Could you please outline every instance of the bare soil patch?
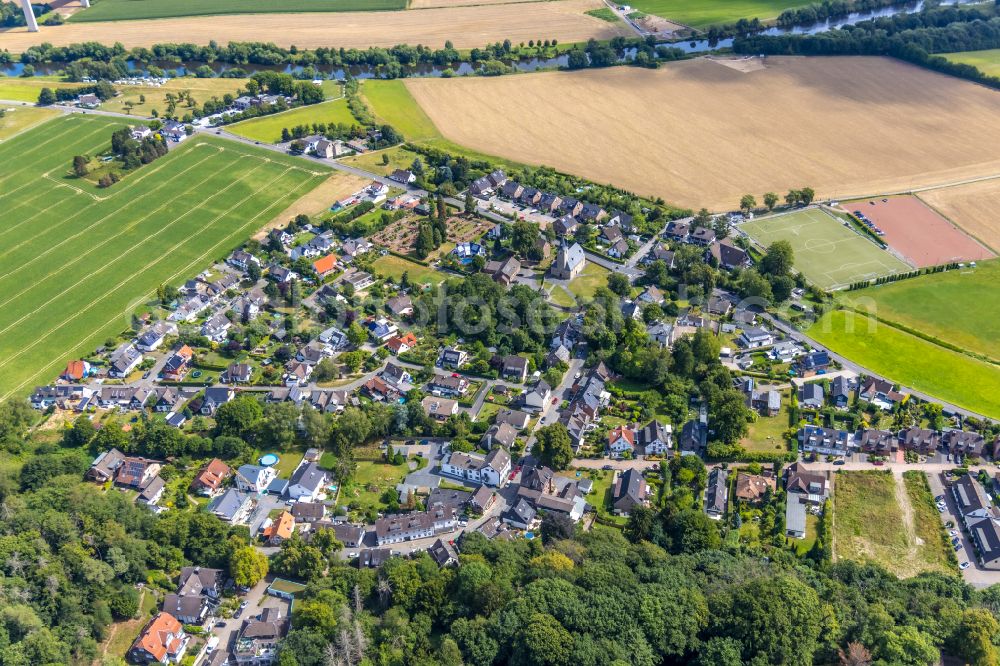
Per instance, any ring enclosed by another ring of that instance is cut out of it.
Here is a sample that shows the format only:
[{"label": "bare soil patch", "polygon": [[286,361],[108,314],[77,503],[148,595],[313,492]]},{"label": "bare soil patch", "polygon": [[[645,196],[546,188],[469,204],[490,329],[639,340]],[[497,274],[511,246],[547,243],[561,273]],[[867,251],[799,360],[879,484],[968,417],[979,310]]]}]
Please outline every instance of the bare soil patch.
[{"label": "bare soil patch", "polygon": [[647,31],[661,36],[665,38],[689,36],[694,32],[687,26],[654,15],[648,14],[634,20],[637,25]]},{"label": "bare soil patch", "polygon": [[748,73],[765,69],[766,67],[764,58],[753,56],[733,58],[723,58],[709,57],[707,59],[739,72]]},{"label": "bare soil patch", "polygon": [[961,231],[913,195],[883,198],[876,197],[845,203],[840,206],[848,212],[859,210],[884,232],[883,238],[889,245],[917,267],[936,266],[954,261],[990,259],[994,256],[992,252]]},{"label": "bare soil patch", "polygon": [[483,152],[522,162],[544,164],[693,208],[734,209],[741,195],[812,186],[820,197],[853,198],[881,191],[894,191],[1000,173],[1000,134],[993,130],[1000,115],[1000,96],[989,89],[886,58],[866,57],[767,58],[765,70],[743,73],[704,59],[673,63],[654,70],[630,68],[544,73],[495,78],[407,79],[405,84],[447,139]]},{"label": "bare soil patch", "polygon": [[963,185],[932,190],[919,193],[919,198],[960,226],[967,232],[996,251],[1000,250],[1000,178]]},{"label": "bare soil patch", "polygon": [[271,229],[285,225],[298,214],[315,215],[325,211],[335,202],[359,190],[369,182],[367,179],[344,172],[334,172],[328,179],[284,210],[253,236],[254,240],[263,240]]},{"label": "bare soil patch", "polygon": [[185,42],[207,45],[211,40],[272,42],[284,47],[295,45],[301,48],[330,47],[359,48],[405,44],[441,47],[450,39],[456,48],[473,48],[508,39],[515,43],[532,39],[557,39],[562,42],[579,42],[594,38],[599,40],[629,34],[624,24],[614,24],[583,13],[588,10],[606,6],[597,0],[554,0],[549,2],[471,6],[451,6],[414,11],[236,15],[68,24],[43,28],[37,33],[30,33],[24,28],[0,29],[0,43],[13,53],[19,53],[31,46],[46,42],[59,46],[88,41],[107,43],[121,42],[128,48],[172,41],[171,36],[182,35]]}]

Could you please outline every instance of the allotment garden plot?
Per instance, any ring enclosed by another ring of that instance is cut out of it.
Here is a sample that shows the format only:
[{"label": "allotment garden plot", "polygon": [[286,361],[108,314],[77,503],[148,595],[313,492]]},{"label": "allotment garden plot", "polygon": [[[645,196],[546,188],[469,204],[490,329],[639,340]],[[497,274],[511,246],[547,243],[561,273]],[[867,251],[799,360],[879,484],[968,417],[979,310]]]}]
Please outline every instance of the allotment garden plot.
[{"label": "allotment garden plot", "polygon": [[795,259],[795,268],[816,285],[825,289],[841,288],[855,282],[912,270],[910,266],[884,250],[846,225],[844,221],[818,208],[812,208],[791,213],[762,218],[741,224],[740,229],[759,245],[766,247],[779,240],[786,240],[792,245]]},{"label": "allotment garden plot", "polygon": [[163,283],[178,283],[225,254],[328,176],[328,170],[322,166],[197,134],[157,161],[138,169],[107,190],[68,175],[71,158],[82,154],[97,155],[108,148],[112,131],[123,124],[117,119],[76,115],[51,121],[0,144],[0,278],[0,398],[29,392],[35,383],[50,380],[70,358],[91,351],[108,337],[129,327],[131,314]]}]

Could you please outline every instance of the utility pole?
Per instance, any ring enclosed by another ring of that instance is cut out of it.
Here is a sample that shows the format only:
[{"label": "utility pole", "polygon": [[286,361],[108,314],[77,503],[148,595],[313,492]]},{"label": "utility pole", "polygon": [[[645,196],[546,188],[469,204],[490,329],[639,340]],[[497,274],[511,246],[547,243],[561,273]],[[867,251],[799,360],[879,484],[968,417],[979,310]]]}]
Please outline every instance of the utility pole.
[{"label": "utility pole", "polygon": [[29,0],[20,0],[28,29],[31,32],[38,32],[39,30],[37,22],[31,5]]}]

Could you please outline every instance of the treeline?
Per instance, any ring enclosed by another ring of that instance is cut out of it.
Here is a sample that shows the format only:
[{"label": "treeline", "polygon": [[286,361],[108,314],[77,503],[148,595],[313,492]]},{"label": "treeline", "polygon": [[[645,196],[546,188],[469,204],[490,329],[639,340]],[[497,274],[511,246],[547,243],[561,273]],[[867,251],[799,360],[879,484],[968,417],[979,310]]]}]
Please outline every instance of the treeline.
[{"label": "treeline", "polygon": [[940,7],[913,14],[881,18],[814,35],[751,36],[734,40],[733,50],[739,53],[775,55],[888,55],[944,73],[967,79],[995,88],[1000,88],[1000,77],[986,75],[974,66],[954,62],[931,54],[1000,48],[1000,17],[993,17],[989,10],[980,8]]},{"label": "treeline", "polygon": [[913,278],[923,275],[938,273],[959,268],[959,265],[956,261],[948,264],[922,268],[923,269],[893,275],[876,278],[875,280],[869,280],[852,283],[848,288],[848,291],[859,290],[875,285],[889,284],[890,283]]},{"label": "treeline", "polygon": [[912,0],[824,0],[823,2],[785,10],[778,17],[776,21],[777,25],[787,28],[802,25],[809,25],[835,18],[844,17],[855,12],[868,12],[886,7],[902,4],[908,4]]},{"label": "treeline", "polygon": [[97,83],[89,85],[70,88],[61,87],[53,89],[46,87],[41,88],[39,93],[38,104],[42,106],[50,105],[59,102],[71,101],[84,94],[94,94],[102,101],[106,101],[114,97],[116,92],[113,86],[105,80]]}]

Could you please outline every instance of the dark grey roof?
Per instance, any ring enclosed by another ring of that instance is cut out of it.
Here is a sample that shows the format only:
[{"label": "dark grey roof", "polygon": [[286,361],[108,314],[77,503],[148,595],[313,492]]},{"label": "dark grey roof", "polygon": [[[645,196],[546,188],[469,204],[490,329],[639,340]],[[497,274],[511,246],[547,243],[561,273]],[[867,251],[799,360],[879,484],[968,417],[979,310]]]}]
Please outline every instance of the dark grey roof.
[{"label": "dark grey roof", "polygon": [[313,462],[308,462],[299,466],[292,475],[289,485],[300,485],[312,491],[316,491],[328,477],[327,474],[320,469],[317,463]]},{"label": "dark grey roof", "polygon": [[715,469],[709,474],[706,492],[706,512],[720,514],[724,513],[726,508],[728,474],[723,470],[719,469]]}]

